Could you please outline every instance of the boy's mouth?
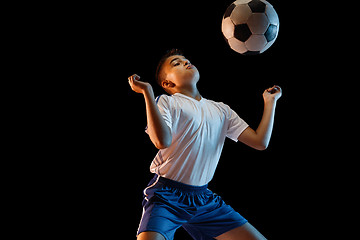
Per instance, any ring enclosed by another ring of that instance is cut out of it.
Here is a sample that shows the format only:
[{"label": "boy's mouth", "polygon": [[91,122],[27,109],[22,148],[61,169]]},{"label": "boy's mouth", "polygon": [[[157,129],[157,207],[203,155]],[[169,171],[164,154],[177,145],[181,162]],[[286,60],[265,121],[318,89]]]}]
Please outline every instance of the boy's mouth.
[{"label": "boy's mouth", "polygon": [[192,69],[194,66],[191,64],[190,64],[185,68],[188,69]]}]

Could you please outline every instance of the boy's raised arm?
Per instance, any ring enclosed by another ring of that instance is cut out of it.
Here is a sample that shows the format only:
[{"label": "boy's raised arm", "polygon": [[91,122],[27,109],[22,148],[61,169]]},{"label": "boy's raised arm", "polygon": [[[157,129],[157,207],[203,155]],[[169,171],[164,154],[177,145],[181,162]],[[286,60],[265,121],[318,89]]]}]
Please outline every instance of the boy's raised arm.
[{"label": "boy's raised arm", "polygon": [[148,132],[151,140],[157,149],[161,149],[166,148],[170,146],[172,141],[172,137],[170,129],[165,122],[159,111],[159,110],[155,101],[154,95],[152,87],[149,83],[145,82],[139,81],[140,77],[135,74],[128,78],[130,87],[131,86],[132,90],[138,93],[142,93],[144,97],[146,105],[146,109]]},{"label": "boy's raised arm", "polygon": [[264,102],[264,110],[262,118],[258,127],[255,131],[249,127],[242,132],[238,138],[238,140],[255,149],[260,150],[265,150],[269,144],[272,132],[276,105],[277,100],[281,97],[282,91],[280,87],[274,85],[273,87],[265,90],[263,94]]}]

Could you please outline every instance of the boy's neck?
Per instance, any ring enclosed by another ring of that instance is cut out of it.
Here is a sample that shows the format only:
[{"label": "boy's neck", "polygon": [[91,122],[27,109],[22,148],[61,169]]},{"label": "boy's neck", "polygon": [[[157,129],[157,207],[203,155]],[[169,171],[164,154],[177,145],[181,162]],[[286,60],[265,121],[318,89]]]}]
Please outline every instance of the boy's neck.
[{"label": "boy's neck", "polygon": [[181,90],[177,92],[180,93],[189,97],[193,98],[198,101],[199,101],[203,98],[202,97],[197,88],[195,87],[196,88],[188,89],[181,89]]}]

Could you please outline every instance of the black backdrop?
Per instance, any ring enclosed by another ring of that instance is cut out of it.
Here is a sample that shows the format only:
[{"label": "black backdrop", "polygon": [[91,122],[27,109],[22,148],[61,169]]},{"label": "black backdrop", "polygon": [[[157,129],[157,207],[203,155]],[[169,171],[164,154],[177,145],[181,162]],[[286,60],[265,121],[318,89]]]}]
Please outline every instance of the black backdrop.
[{"label": "black backdrop", "polygon": [[[142,96],[131,91],[127,81],[128,76],[137,72],[143,81],[150,81],[157,95],[164,93],[154,82],[155,69],[158,61],[165,51],[172,48],[182,49],[187,57],[200,71],[199,90],[203,97],[228,104],[233,109],[252,127],[256,128],[261,118],[263,107],[262,92],[275,84],[282,86],[283,94],[277,105],[273,134],[268,150],[256,151],[242,144],[226,140],[217,170],[209,188],[218,194],[269,239],[287,238],[288,234],[300,234],[299,222],[305,221],[309,202],[316,205],[312,191],[323,182],[309,183],[319,170],[319,159],[315,164],[313,159],[319,155],[319,135],[308,135],[323,120],[317,120],[322,111],[323,99],[312,101],[316,87],[309,76],[316,68],[316,64],[309,64],[304,41],[299,38],[297,14],[285,1],[271,0],[280,20],[279,35],[274,44],[264,53],[256,56],[243,56],[230,49],[221,34],[221,22],[223,14],[232,1],[195,1],[181,2],[159,1],[133,1],[122,4],[95,4],[78,8],[75,22],[70,21],[71,33],[59,37],[59,41],[67,44],[59,45],[59,55],[66,55],[59,68],[67,69],[59,72],[60,79],[56,84],[67,91],[60,104],[66,104],[65,115],[58,114],[61,124],[58,135],[67,138],[56,147],[59,158],[56,168],[62,170],[58,188],[66,193],[58,197],[66,203],[63,210],[68,210],[75,229],[80,225],[86,234],[115,239],[134,239],[142,211],[142,191],[152,176],[148,169],[156,151],[144,130],[146,125],[145,104]],[[180,229],[174,239],[191,239]],[[316,62],[317,55],[313,55],[311,61]],[[68,183],[68,187],[63,187],[63,183]],[[67,55],[69,45],[71,54]]]}]

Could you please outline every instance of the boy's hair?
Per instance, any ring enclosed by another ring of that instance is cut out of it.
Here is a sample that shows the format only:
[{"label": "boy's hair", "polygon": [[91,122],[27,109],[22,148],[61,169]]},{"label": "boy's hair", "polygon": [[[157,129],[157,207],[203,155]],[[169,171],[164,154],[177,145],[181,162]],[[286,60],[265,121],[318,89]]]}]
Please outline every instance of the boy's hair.
[{"label": "boy's hair", "polygon": [[177,49],[170,49],[172,50],[168,50],[162,57],[159,62],[157,67],[156,72],[155,78],[160,87],[163,80],[163,73],[162,75],[161,70],[162,66],[168,57],[175,55],[182,55],[183,57],[183,52],[181,50]]}]

